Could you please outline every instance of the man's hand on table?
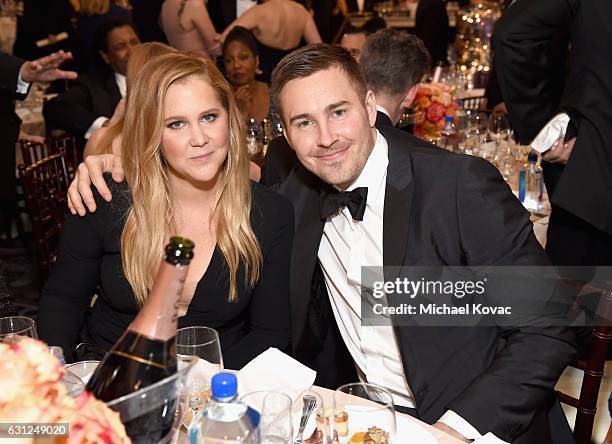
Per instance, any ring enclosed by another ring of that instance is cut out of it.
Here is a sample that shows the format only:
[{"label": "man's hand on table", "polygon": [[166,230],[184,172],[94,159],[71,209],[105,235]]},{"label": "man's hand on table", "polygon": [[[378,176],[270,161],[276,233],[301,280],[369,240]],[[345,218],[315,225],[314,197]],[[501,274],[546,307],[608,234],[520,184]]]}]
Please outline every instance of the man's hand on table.
[{"label": "man's hand on table", "polygon": [[433,428],[434,427],[448,434],[461,441],[461,442],[465,442],[468,443],[473,442],[473,440],[469,440],[449,426],[441,422],[437,422],[433,424]]},{"label": "man's hand on table", "polygon": [[120,182],[124,180],[124,173],[120,156],[115,154],[105,154],[103,155],[92,155],[87,157],[84,162],[80,164],[73,180],[68,190],[68,205],[72,214],[75,215],[85,216],[87,210],[95,213],[96,207],[91,186],[92,184],[106,201],[111,201],[112,197],[111,193],[104,179],[103,174],[111,171],[114,182]]},{"label": "man's hand on table", "polygon": [[572,138],[565,144],[563,138],[559,138],[553,147],[542,154],[542,159],[546,161],[551,163],[555,163],[566,164],[572,152],[573,148],[575,144],[576,138]]}]

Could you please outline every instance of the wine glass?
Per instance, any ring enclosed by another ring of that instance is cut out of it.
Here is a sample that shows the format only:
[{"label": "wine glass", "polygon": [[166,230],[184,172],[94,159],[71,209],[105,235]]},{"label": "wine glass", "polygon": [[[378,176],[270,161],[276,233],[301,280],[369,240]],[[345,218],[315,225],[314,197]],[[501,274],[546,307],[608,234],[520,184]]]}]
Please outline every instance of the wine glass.
[{"label": "wine glass", "polygon": [[293,436],[292,411],[292,405],[291,398],[284,393],[272,391],[259,391],[245,394],[240,400],[260,413],[259,431],[261,444],[291,444]]},{"label": "wine glass", "polygon": [[[341,444],[365,441],[369,438],[386,436],[388,444],[395,444],[396,430],[395,413],[391,394],[381,386],[367,383],[351,383],[339,387],[334,394],[333,421],[330,420],[330,438],[337,434]],[[376,442],[382,439],[372,439]]]},{"label": "wine glass", "polygon": [[247,127],[247,133],[246,137],[247,147],[249,154],[253,157],[258,155],[263,149],[263,133],[262,126],[254,119],[252,118],[248,120]]},{"label": "wine glass", "polygon": [[502,112],[495,112],[491,114],[489,119],[488,128],[491,134],[493,135],[499,145],[501,140],[507,140],[509,133],[510,128],[506,113]]},{"label": "wine glass", "polygon": [[218,332],[212,328],[200,326],[193,326],[177,330],[177,353],[179,362],[189,360],[194,356],[198,358],[195,365],[188,374],[185,388],[184,399],[189,409],[186,413],[185,423],[189,423],[198,412],[206,407],[211,395],[211,378],[217,373],[223,371],[223,362]]},{"label": "wine glass", "polygon": [[38,339],[35,322],[31,318],[19,316],[8,317],[0,318],[0,341],[12,343],[18,341],[20,337],[30,337],[36,339]]}]

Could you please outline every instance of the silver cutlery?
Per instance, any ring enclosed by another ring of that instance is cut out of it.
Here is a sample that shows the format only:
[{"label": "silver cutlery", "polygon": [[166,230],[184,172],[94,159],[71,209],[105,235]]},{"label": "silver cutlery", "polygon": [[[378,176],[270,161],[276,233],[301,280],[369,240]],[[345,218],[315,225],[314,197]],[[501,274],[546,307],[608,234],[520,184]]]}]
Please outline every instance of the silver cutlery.
[{"label": "silver cutlery", "polygon": [[303,440],[303,436],[304,430],[313,411],[316,405],[316,397],[312,395],[305,395],[303,398],[303,409],[300,421],[299,426],[298,432],[294,440],[294,444],[302,444]]}]

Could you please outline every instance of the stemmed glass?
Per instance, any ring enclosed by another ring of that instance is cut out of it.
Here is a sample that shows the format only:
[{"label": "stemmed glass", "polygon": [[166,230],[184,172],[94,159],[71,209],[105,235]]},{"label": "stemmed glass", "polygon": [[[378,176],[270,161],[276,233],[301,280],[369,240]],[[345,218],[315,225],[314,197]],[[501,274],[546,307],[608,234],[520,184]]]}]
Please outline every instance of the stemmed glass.
[{"label": "stemmed glass", "polygon": [[200,326],[181,328],[177,332],[177,353],[179,362],[190,362],[194,355],[198,358],[188,375],[185,387],[184,400],[187,405],[188,409],[184,422],[188,425],[191,420],[198,412],[206,407],[211,395],[211,379],[217,373],[223,371],[223,361],[218,332],[211,328]]},{"label": "stemmed glass", "polygon": [[489,119],[489,131],[493,134],[500,138],[507,138],[509,133],[509,128],[510,128],[506,113],[502,112],[493,112]]},{"label": "stemmed glass", "polygon": [[19,338],[24,336],[38,339],[35,322],[31,318],[19,316],[8,317],[0,318],[0,342],[15,342],[19,340]]},{"label": "stemmed glass", "polygon": [[261,444],[291,444],[293,437],[292,410],[290,397],[284,393],[272,391],[258,391],[244,395],[240,400],[260,413],[259,431]]},{"label": "stemmed glass", "polygon": [[247,133],[246,137],[247,147],[249,153],[252,157],[260,154],[263,149],[263,131],[262,127],[256,120],[252,118],[248,120],[247,127]]},{"label": "stemmed glass", "polygon": [[374,384],[364,383],[354,383],[341,386],[334,392],[334,405],[333,410],[334,420],[330,421],[331,427],[330,439],[337,434],[340,443],[357,442],[365,441],[369,438],[380,438],[371,440],[376,442],[383,441],[382,437],[387,437],[386,443],[395,444],[396,430],[395,412],[391,394],[384,388]]}]

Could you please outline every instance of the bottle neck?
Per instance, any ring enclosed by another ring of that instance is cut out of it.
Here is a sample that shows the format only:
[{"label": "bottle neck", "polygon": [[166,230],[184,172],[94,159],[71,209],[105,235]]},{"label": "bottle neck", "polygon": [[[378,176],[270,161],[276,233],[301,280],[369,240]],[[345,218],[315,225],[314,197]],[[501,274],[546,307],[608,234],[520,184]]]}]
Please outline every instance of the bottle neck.
[{"label": "bottle neck", "polygon": [[228,397],[218,397],[212,396],[212,398],[215,402],[220,403],[230,403],[234,401],[238,398],[238,394]]},{"label": "bottle neck", "polygon": [[182,292],[188,266],[178,265],[173,265],[163,260],[161,264],[150,292],[140,312],[127,329],[150,338],[166,341],[176,336],[178,312],[178,298]]}]

